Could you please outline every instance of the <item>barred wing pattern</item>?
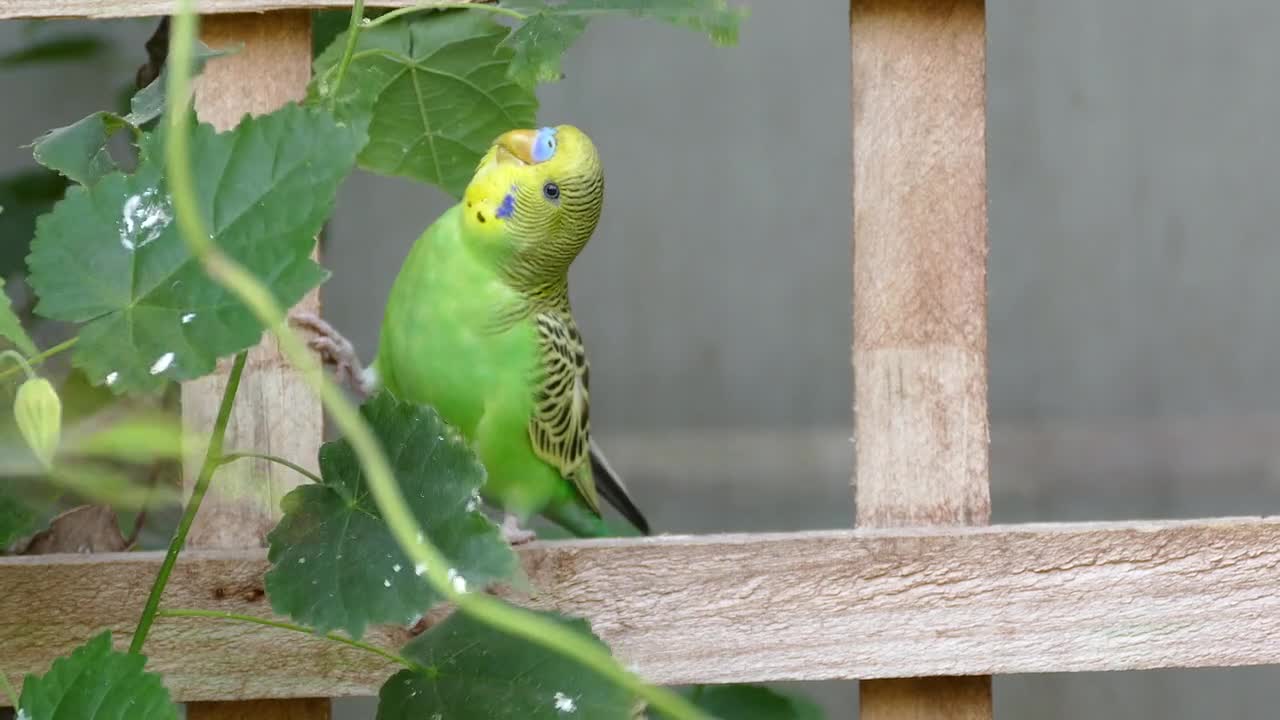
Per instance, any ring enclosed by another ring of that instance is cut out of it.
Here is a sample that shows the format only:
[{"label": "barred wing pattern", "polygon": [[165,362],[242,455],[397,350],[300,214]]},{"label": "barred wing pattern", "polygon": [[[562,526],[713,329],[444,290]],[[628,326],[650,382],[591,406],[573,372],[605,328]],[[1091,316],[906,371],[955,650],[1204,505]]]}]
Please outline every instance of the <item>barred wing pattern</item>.
[{"label": "barred wing pattern", "polygon": [[542,312],[535,316],[542,359],[542,376],[538,378],[534,412],[530,420],[529,431],[535,454],[559,470],[565,478],[570,479],[593,511],[600,513],[598,496],[588,461],[589,451],[589,368],[582,340],[570,313],[562,311]]}]

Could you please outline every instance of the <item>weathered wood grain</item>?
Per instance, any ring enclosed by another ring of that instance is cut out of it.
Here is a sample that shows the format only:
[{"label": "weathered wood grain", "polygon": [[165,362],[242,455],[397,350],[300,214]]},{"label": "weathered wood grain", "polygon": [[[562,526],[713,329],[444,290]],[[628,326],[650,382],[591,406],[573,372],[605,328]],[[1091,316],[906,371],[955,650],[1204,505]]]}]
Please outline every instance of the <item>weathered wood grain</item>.
[{"label": "weathered wood grain", "polygon": [[[195,83],[195,109],[199,118],[220,130],[232,128],[247,114],[260,115],[305,97],[311,66],[311,17],[308,11],[292,10],[272,13],[219,15],[203,17],[200,28],[202,40],[212,49],[240,45],[240,52],[211,60]],[[274,337],[267,334],[249,353],[224,443],[229,450],[250,450],[292,459],[314,471],[323,434],[323,416],[320,400],[283,356]],[[223,467],[206,496],[187,539],[188,548],[260,548],[281,515],[280,498],[306,479],[286,468],[254,459]],[[260,720],[329,720],[328,692],[315,692],[315,698],[273,703],[196,703],[187,708],[187,720],[237,720],[248,716]],[[212,429],[230,371],[231,358],[225,358],[214,373],[182,385],[183,417],[189,427],[205,431]],[[303,298],[298,307],[319,312],[319,292],[315,289]],[[189,495],[199,470],[197,464],[187,468],[184,486]],[[237,698],[256,698],[248,693]]]},{"label": "weathered wood grain", "polygon": [[[203,18],[202,39],[212,48],[243,44],[239,53],[211,60],[195,85],[195,103],[199,118],[221,130],[235,126],[245,114],[263,114],[304,96],[310,73],[310,15],[304,12],[294,11],[259,15],[232,15]],[[281,353],[273,336],[268,334],[250,352],[226,435],[227,451],[246,450],[286,457],[314,471],[323,431],[323,412],[318,399]],[[261,547],[279,517],[279,498],[306,479],[286,468],[256,459],[239,461],[221,469],[190,532],[189,547],[197,548]],[[215,373],[183,384],[182,402],[184,421],[191,429],[211,429],[232,362],[230,357],[221,360]],[[313,290],[304,297],[298,306],[316,313],[319,308],[319,290]],[[198,465],[187,468],[188,492],[198,470]]]},{"label": "weathered wood grain", "polygon": [[[855,503],[860,526],[986,524],[992,511],[988,483],[987,366],[987,188],[986,157],[986,28],[982,0],[850,0],[854,136],[854,317]],[[865,720],[991,720],[991,678],[935,678],[860,684],[860,716]]]},{"label": "weathered wood grain", "polygon": [[[0,20],[27,18],[110,18],[166,15],[174,12],[178,6],[177,0],[3,0],[0,4]],[[203,14],[243,13],[288,10],[333,8],[351,8],[351,0],[196,0],[194,4],[197,11]],[[365,5],[370,8],[386,8],[407,7],[419,4],[418,0],[372,0]]]},{"label": "weathered wood grain", "polygon": [[[855,492],[857,524],[870,527],[986,524],[990,516],[986,343],[985,20],[983,0],[851,0],[853,149]],[[867,720],[987,720],[993,716],[989,676],[862,683],[859,716]]]},{"label": "weathered wood grain", "polygon": [[[393,667],[381,658],[328,641],[276,629],[218,621],[206,622],[159,618],[143,651],[149,656],[148,669],[162,672],[180,700],[212,700],[347,695],[367,692],[375,677],[389,675]],[[15,681],[25,672],[44,672],[55,657],[63,655],[103,628],[111,628],[117,649],[126,650],[162,554],[148,553],[49,555],[21,564],[7,557],[0,581],[0,606],[13,613],[3,620],[3,670]],[[259,550],[189,551],[180,556],[163,599],[166,607],[195,607],[260,615],[270,614],[261,579],[265,569],[265,551]],[[378,628],[374,642],[394,644],[407,639],[407,632]]]},{"label": "weathered wood grain", "polygon": [[[523,602],[586,616],[624,662],[651,681],[666,683],[888,678],[1278,664],[1280,656],[1280,522],[1280,518],[842,531],[760,535],[662,536],[650,539],[538,543],[521,553],[538,595]],[[394,668],[378,657],[308,636],[222,621],[161,618],[147,645],[150,661],[181,700],[373,695]],[[15,683],[23,672],[38,671],[104,626],[125,646],[160,558],[158,553],[0,558],[0,664]],[[261,578],[267,567],[263,551],[193,551],[180,559],[164,605],[269,615]],[[408,637],[402,628],[379,628],[370,641],[394,647]]]},{"label": "weathered wood grain", "polygon": [[853,242],[855,430],[858,522],[871,525],[984,524],[989,518],[986,352],[986,209],[984,95],[984,18],[981,0],[853,0]]}]

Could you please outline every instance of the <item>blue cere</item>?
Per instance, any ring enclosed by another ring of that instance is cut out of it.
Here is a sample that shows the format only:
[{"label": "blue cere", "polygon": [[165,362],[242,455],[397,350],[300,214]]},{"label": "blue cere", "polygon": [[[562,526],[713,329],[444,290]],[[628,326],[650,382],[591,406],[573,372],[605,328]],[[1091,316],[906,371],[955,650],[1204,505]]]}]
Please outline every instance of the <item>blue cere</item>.
[{"label": "blue cere", "polygon": [[504,219],[509,217],[514,213],[515,207],[514,187],[503,199],[495,214],[496,218]]},{"label": "blue cere", "polygon": [[535,164],[545,162],[553,157],[557,146],[555,137],[557,133],[556,128],[550,127],[543,127],[537,131],[533,145],[531,156]]}]

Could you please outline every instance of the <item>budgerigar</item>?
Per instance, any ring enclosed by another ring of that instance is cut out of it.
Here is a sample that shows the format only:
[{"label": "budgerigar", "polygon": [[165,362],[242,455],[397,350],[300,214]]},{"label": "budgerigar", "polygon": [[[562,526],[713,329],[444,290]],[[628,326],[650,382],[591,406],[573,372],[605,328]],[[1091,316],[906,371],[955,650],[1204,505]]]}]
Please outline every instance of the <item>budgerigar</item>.
[{"label": "budgerigar", "polygon": [[316,333],[310,344],[347,382],[367,394],[382,386],[401,399],[431,405],[467,439],[488,471],[483,497],[506,511],[502,529],[512,543],[526,542],[534,536],[520,524],[538,512],[578,536],[600,536],[609,532],[599,512],[602,496],[642,533],[649,534],[649,525],[589,435],[589,367],[582,338],[571,313],[568,292],[568,269],[594,232],[602,209],[604,186],[601,160],[591,139],[573,125],[511,130],[498,138],[482,158],[461,200],[433,222],[414,244],[390,291],[375,360],[362,370],[350,344],[317,316],[295,315],[292,322]]}]

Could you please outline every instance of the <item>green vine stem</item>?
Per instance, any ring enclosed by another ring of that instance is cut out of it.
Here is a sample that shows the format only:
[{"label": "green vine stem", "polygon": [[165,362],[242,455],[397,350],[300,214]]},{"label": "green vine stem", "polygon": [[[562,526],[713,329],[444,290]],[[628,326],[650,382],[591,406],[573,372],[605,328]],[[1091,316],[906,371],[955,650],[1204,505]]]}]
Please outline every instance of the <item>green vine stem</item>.
[{"label": "green vine stem", "polygon": [[336,103],[339,90],[351,62],[362,55],[355,53],[359,34],[363,30],[375,28],[405,15],[428,10],[467,9],[481,10],[514,18],[519,21],[527,20],[529,16],[516,10],[481,1],[465,0],[441,0],[433,2],[423,2],[416,5],[393,10],[373,19],[363,19],[363,0],[354,0],[344,52],[339,63],[326,69],[321,79],[326,82],[331,75],[335,75],[332,87],[327,87],[321,82],[322,93],[330,99],[330,108]]},{"label": "green vine stem", "polygon": [[219,465],[225,465],[241,459],[251,458],[265,460],[288,468],[306,477],[315,483],[322,484],[322,479],[310,471],[286,459],[272,455],[253,452],[234,452],[223,455],[219,461]]},{"label": "green vine stem", "polygon": [[[37,365],[49,358],[73,347],[78,342],[78,335],[56,345],[29,358],[28,361],[32,366]],[[20,371],[20,368],[11,368],[0,373],[0,380],[3,380],[12,375]]]},{"label": "green vine stem", "polygon": [[409,14],[428,10],[463,9],[478,10],[506,16],[522,21],[528,19],[527,15],[514,9],[486,2],[469,2],[465,0],[443,0],[438,2],[422,2],[416,5],[392,10],[363,24],[365,28],[373,28],[389,22],[399,17]]},{"label": "green vine stem", "polygon": [[[253,616],[227,612],[192,609],[162,609],[157,612],[157,617],[178,618],[206,618],[249,623],[291,631],[312,636],[317,636],[313,629],[304,626]],[[320,635],[320,637],[372,653],[415,671],[426,671],[421,666],[408,659],[369,643],[355,640],[330,632]]]},{"label": "green vine stem", "polygon": [[338,96],[338,91],[343,81],[348,67],[351,62],[357,43],[361,25],[364,15],[363,8],[364,0],[354,0],[349,21],[347,40],[342,58],[338,68],[331,95],[331,107],[335,104]]},{"label": "green vine stem", "polygon": [[208,448],[198,477],[160,569],[153,584],[146,604],[132,639],[129,652],[135,654],[140,653],[159,608],[161,597],[178,556],[184,545],[188,533],[216,470],[219,466],[225,434],[247,356],[247,350],[236,355],[223,395]]},{"label": "green vine stem", "polygon": [[3,689],[9,699],[11,707],[18,708],[20,698],[15,689],[8,679],[6,673],[0,670],[0,689]]},{"label": "green vine stem", "polygon": [[622,667],[604,647],[544,617],[512,608],[496,598],[483,594],[455,591],[447,573],[449,565],[444,555],[425,537],[409,509],[380,444],[360,414],[322,370],[298,336],[286,324],[286,316],[267,287],[217,247],[206,230],[198,208],[190,164],[187,119],[189,108],[191,64],[197,20],[190,0],[181,0],[172,25],[167,95],[167,111],[170,134],[165,154],[167,178],[177,224],[188,246],[214,280],[239,297],[276,337],[280,349],[320,398],[323,405],[354,450],[364,470],[371,494],[393,536],[415,564],[425,566],[424,576],[436,590],[460,610],[493,627],[551,649],[582,664],[637,695],[676,720],[712,720],[681,695],[662,687],[650,685]]},{"label": "green vine stem", "polygon": [[24,371],[28,379],[33,379],[37,377],[31,366],[21,353],[15,350],[5,350],[0,353],[0,359],[7,358],[13,359],[19,369]]}]

